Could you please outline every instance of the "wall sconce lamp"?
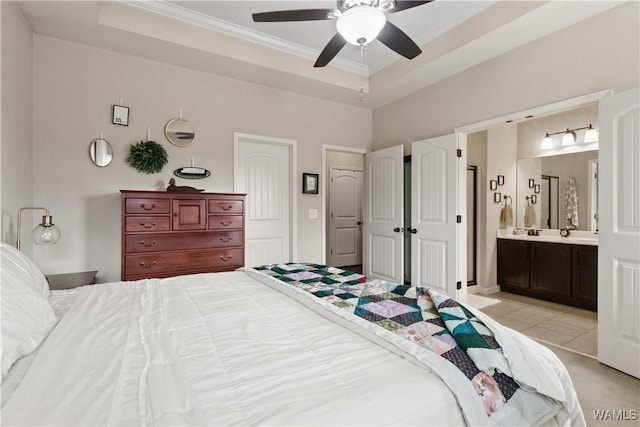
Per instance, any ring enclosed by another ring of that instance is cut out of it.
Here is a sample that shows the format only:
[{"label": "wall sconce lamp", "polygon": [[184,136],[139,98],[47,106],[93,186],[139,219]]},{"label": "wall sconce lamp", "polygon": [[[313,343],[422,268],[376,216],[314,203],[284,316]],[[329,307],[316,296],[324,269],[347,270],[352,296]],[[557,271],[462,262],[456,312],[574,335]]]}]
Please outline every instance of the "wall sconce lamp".
[{"label": "wall sconce lamp", "polygon": [[585,143],[592,143],[598,141],[598,134],[596,130],[595,130],[590,123],[589,126],[582,127],[571,129],[567,128],[567,129],[563,131],[553,132],[552,133],[546,132],[545,136],[542,141],[540,149],[548,149],[553,148],[553,141],[551,137],[553,135],[563,134],[561,146],[565,147],[573,145],[576,143],[576,135],[575,131],[582,130],[586,130],[583,141]]},{"label": "wall sconce lamp", "polygon": [[46,208],[38,207],[22,207],[18,213],[16,249],[20,250],[21,242],[20,236],[21,234],[21,218],[23,210],[41,210],[45,212],[45,215],[43,215],[41,224],[35,227],[32,232],[32,239],[36,244],[41,245],[56,244],[60,238],[61,233],[58,227],[56,227],[53,223],[52,217]]}]

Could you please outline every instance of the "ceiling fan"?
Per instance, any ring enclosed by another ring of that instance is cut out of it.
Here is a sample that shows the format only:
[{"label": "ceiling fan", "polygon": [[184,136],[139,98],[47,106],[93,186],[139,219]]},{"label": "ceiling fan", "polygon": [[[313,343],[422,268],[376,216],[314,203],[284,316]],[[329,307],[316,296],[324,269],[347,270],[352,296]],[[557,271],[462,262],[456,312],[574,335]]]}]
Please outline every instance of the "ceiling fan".
[{"label": "ceiling fan", "polygon": [[376,38],[395,52],[409,59],[413,59],[422,52],[409,36],[397,27],[387,20],[386,13],[395,13],[431,2],[432,0],[421,1],[381,0],[337,0],[337,8],[331,9],[306,9],[277,11],[256,13],[252,15],[254,22],[275,22],[336,20],[337,32],[324,48],[315,62],[314,67],[324,67],[332,60],[347,43],[359,46],[367,45]]}]

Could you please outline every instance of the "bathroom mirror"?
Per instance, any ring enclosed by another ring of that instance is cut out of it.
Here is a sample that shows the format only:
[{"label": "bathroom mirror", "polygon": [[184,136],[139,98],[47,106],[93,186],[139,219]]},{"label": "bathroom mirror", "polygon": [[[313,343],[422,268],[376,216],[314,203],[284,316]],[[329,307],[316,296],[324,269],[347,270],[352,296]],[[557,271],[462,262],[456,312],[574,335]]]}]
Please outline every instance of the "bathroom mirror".
[{"label": "bathroom mirror", "polygon": [[[535,228],[550,229],[560,229],[566,226],[564,197],[568,180],[573,176],[576,180],[576,189],[578,197],[578,217],[579,221],[577,229],[595,231],[597,227],[597,175],[592,171],[597,168],[598,150],[587,151],[543,157],[521,159],[517,161],[516,199],[514,204],[516,209],[516,227],[524,227],[524,214],[527,204],[526,197],[536,196],[537,202],[533,207],[535,214]],[[529,187],[529,180],[534,180],[534,188]],[[539,184],[539,193],[534,192]]]},{"label": "bathroom mirror", "polygon": [[113,156],[112,148],[108,142],[101,138],[99,138],[92,141],[89,148],[90,156],[91,159],[94,164],[99,167],[106,167],[111,163]]},{"label": "bathroom mirror", "polygon": [[175,118],[168,121],[164,128],[166,139],[172,144],[179,147],[184,147],[188,146],[194,142],[196,136],[194,126],[190,121],[180,118]]}]

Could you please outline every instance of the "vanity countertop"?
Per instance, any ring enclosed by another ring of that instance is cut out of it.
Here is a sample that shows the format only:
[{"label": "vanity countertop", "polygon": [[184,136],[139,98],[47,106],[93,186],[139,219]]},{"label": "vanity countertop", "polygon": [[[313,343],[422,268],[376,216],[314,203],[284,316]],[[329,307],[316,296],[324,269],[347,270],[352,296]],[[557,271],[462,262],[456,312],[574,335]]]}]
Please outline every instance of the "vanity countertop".
[{"label": "vanity countertop", "polygon": [[598,234],[591,231],[571,230],[569,237],[561,237],[559,230],[539,230],[539,236],[530,236],[526,234],[514,234],[514,231],[510,229],[497,229],[497,238],[504,239],[531,241],[583,245],[598,246]]}]

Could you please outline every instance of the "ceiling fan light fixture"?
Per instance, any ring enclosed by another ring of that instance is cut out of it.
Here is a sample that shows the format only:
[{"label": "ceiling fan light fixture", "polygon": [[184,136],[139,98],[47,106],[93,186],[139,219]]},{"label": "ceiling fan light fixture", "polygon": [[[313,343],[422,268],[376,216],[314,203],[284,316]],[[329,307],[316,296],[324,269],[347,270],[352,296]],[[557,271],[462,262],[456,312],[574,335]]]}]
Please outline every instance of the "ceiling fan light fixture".
[{"label": "ceiling fan light fixture", "polygon": [[386,23],[386,16],[382,11],[374,7],[365,5],[354,7],[343,12],[336,22],[337,30],[344,39],[349,43],[357,46],[366,45],[376,38]]}]

